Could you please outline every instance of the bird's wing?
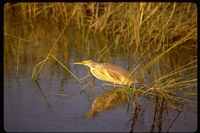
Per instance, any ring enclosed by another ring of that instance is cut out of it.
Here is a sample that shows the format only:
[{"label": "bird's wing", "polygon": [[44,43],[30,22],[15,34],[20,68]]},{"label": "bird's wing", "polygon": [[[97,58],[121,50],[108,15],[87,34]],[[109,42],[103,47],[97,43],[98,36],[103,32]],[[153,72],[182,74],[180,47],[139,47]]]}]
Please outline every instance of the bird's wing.
[{"label": "bird's wing", "polygon": [[110,64],[104,63],[104,65],[102,65],[102,71],[103,69],[104,73],[108,74],[106,75],[109,76],[116,80],[117,81],[122,81],[129,76],[130,73],[126,70],[120,67]]},{"label": "bird's wing", "polygon": [[106,69],[108,72],[113,73],[119,75],[128,76],[130,74],[129,71],[126,70],[118,66],[117,66],[110,64],[105,63],[103,64],[107,64],[103,66],[105,66],[104,69]]}]

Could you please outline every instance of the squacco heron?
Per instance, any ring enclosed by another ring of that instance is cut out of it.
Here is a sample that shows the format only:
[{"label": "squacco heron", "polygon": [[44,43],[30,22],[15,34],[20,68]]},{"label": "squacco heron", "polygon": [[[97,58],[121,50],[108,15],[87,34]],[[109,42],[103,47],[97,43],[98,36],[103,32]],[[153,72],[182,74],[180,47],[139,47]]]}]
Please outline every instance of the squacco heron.
[{"label": "squacco heron", "polygon": [[90,69],[90,70],[93,75],[100,80],[111,82],[115,84],[119,84],[126,85],[130,86],[132,83],[142,83],[146,81],[145,78],[141,77],[134,78],[131,74],[130,76],[130,72],[118,66],[112,64],[106,63],[97,63],[91,60],[86,60],[82,62],[75,62],[72,64],[78,64],[85,65],[91,68]]}]

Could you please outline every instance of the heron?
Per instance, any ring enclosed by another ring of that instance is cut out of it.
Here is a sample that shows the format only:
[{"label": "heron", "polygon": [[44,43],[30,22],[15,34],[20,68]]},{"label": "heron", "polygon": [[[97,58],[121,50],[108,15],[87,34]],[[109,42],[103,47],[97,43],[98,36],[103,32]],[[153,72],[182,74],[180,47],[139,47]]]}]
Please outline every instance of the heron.
[{"label": "heron", "polygon": [[137,77],[133,77],[128,70],[127,70],[116,65],[111,64],[107,63],[98,63],[92,60],[84,60],[86,61],[79,62],[75,62],[72,64],[78,64],[88,66],[90,69],[90,71],[97,79],[113,83],[114,84],[126,85],[131,86],[132,83],[142,83],[146,82],[145,78],[141,76]]}]

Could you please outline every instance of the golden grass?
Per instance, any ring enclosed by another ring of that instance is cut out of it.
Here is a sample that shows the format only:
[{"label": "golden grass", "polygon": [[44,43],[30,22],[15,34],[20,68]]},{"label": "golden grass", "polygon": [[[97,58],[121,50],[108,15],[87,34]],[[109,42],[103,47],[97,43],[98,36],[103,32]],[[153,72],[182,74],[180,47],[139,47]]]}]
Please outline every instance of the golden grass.
[{"label": "golden grass", "polygon": [[[103,32],[106,34],[119,34],[118,41],[129,41],[129,45],[136,45],[136,48],[141,45],[151,46],[151,43],[157,43],[157,49],[161,48],[165,45],[169,45],[171,46],[170,42],[173,42],[173,39],[178,39],[185,36],[186,33],[192,30],[197,30],[197,7],[195,3],[163,3],[151,2],[147,3],[145,2],[137,3],[139,2],[123,3],[111,3],[113,2],[105,3],[92,2],[74,3],[43,3],[45,2],[37,3],[39,2],[29,3],[6,3],[4,7],[4,11],[8,10],[14,14],[21,15],[24,21],[36,21],[41,18],[47,19],[51,19],[57,23],[61,23],[66,24],[70,21],[77,27],[81,29],[86,32]],[[192,39],[196,39],[198,35],[195,35]],[[84,29],[88,26],[88,30]]]}]

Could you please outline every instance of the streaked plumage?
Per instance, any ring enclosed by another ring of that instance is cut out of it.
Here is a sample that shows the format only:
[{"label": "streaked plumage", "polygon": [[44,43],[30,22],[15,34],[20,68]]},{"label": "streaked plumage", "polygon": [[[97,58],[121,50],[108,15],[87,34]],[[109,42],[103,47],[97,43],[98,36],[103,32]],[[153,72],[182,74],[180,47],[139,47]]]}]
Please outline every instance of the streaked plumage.
[{"label": "streaked plumage", "polygon": [[115,84],[126,84],[130,86],[131,84],[135,82],[139,82],[140,83],[145,82],[145,79],[143,77],[133,78],[132,74],[131,76],[130,73],[130,72],[118,66],[112,64],[106,63],[97,63],[91,60],[87,60],[82,62],[76,62],[72,64],[80,64],[85,65],[89,67],[92,74],[97,78],[101,80],[102,80],[114,83]]}]

